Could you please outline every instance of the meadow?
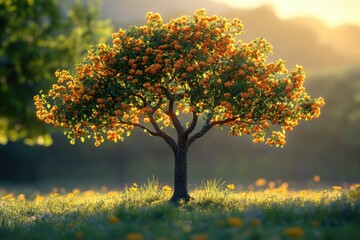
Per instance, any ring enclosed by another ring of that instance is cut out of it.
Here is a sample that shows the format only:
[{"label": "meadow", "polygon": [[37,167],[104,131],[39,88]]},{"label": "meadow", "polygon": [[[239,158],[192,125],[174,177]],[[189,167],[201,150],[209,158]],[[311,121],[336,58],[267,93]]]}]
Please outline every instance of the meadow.
[{"label": "meadow", "polygon": [[346,188],[336,186],[323,190],[291,190],[286,183],[276,186],[266,186],[255,188],[251,191],[240,191],[232,184],[226,184],[218,180],[210,180],[191,191],[191,195],[194,199],[187,204],[181,203],[177,206],[167,203],[172,193],[172,187],[165,185],[161,185],[156,179],[152,179],[140,187],[135,183],[121,191],[109,191],[105,188],[98,191],[74,189],[69,192],[62,192],[57,189],[48,194],[30,193],[12,193],[5,190],[0,190],[0,239],[110,239],[143,240],[150,239],[163,240],[177,239],[181,240],[262,239],[280,240],[285,239],[360,239],[360,184],[354,184]]}]

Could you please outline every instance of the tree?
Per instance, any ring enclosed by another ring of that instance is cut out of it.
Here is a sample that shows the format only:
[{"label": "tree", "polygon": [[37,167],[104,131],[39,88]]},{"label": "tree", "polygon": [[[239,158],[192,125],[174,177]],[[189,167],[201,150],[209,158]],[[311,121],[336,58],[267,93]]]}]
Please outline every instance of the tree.
[{"label": "tree", "polygon": [[46,81],[57,68],[69,68],[79,61],[84,52],[93,44],[99,41],[105,41],[112,30],[108,21],[99,20],[98,5],[93,1],[86,3],[78,0],[70,4],[70,1],[45,0],[9,0],[0,2],[0,40],[1,44],[0,53],[0,144],[6,144],[9,140],[14,141],[25,138],[25,143],[32,144],[51,144],[51,138],[47,133],[49,129],[44,129],[44,127],[33,114],[34,110],[32,98],[40,89],[50,87],[53,82]]},{"label": "tree", "polygon": [[[254,142],[264,142],[270,145],[281,146],[285,144],[285,134],[296,126],[300,119],[310,120],[319,116],[321,107],[324,103],[323,98],[313,99],[308,96],[303,85],[305,74],[302,66],[297,66],[289,72],[285,68],[283,60],[265,63],[267,54],[271,52],[272,46],[261,38],[245,44],[236,39],[244,27],[238,19],[231,20],[214,16],[207,16],[205,10],[197,10],[192,18],[185,16],[174,19],[164,25],[159,14],[147,13],[147,25],[138,27],[134,26],[114,33],[112,46],[100,43],[90,51],[82,64],[78,65],[75,74],[62,70],[56,72],[57,82],[47,94],[41,93],[34,97],[38,117],[47,123],[65,128],[67,136],[73,145],[77,139],[93,138],[97,147],[106,139],[116,142],[125,139],[134,128],[140,128],[150,135],[162,138],[172,149],[175,159],[175,172],[174,191],[171,201],[190,200],[187,188],[187,154],[190,146],[214,127],[228,126],[230,135],[251,134]],[[175,131],[166,131],[170,125]]]}]

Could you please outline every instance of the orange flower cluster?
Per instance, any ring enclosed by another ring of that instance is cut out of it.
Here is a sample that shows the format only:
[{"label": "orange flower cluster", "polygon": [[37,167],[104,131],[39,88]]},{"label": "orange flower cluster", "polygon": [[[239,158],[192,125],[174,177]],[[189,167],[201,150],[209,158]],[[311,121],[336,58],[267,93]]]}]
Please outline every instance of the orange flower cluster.
[{"label": "orange flower cluster", "polygon": [[[100,44],[90,50],[84,62],[76,67],[76,74],[71,74],[67,71],[56,71],[57,82],[47,94],[41,93],[34,97],[38,118],[48,123],[65,128],[72,143],[77,139],[94,138],[96,147],[106,139],[113,141],[123,140],[134,127],[140,127],[151,134],[149,125],[166,127],[173,124],[168,112],[194,113],[205,116],[207,121],[218,126],[225,124],[231,127],[230,133],[236,136],[243,134],[251,134],[256,142],[265,142],[270,145],[283,146],[285,133],[297,125],[300,119],[312,119],[319,116],[321,107],[324,103],[323,99],[312,99],[307,95],[303,86],[305,74],[301,66],[297,66],[288,73],[283,60],[266,63],[266,57],[272,50],[272,46],[264,39],[260,38],[244,44],[236,39],[243,29],[242,23],[237,19],[228,19],[216,16],[207,16],[205,10],[197,10],[192,17],[182,16],[164,24],[159,13],[150,13],[146,15],[147,25],[122,29],[112,34],[113,40],[112,45]],[[272,125],[280,125],[281,132],[271,132]],[[270,137],[266,139],[266,133],[270,133]]]}]

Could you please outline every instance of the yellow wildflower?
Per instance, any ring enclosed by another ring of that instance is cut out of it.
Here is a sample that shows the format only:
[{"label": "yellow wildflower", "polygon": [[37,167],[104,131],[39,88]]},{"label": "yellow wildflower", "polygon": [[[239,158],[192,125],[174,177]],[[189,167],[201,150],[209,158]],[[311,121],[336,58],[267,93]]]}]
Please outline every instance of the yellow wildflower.
[{"label": "yellow wildflower", "polygon": [[267,182],[266,179],[262,178],[260,178],[255,181],[255,186],[260,187],[266,185]]},{"label": "yellow wildflower", "polygon": [[10,193],[6,195],[7,196],[2,197],[2,200],[14,201],[15,200],[13,196],[13,193]]},{"label": "yellow wildflower", "polygon": [[26,199],[24,194],[19,194],[17,197],[18,200],[22,201]]},{"label": "yellow wildflower", "polygon": [[335,191],[339,191],[343,188],[340,186],[332,186],[333,190]]},{"label": "yellow wildflower", "polygon": [[138,188],[138,185],[135,183],[134,182],[130,188],[129,187],[130,192],[137,192]]},{"label": "yellow wildflower", "polygon": [[142,235],[139,233],[129,233],[125,236],[125,240],[142,240]]},{"label": "yellow wildflower", "polygon": [[229,184],[228,186],[227,184],[227,189],[232,190],[236,189],[235,188],[234,184]]},{"label": "yellow wildflower", "polygon": [[84,192],[84,196],[86,197],[90,197],[94,195],[96,193],[92,190],[88,190]]},{"label": "yellow wildflower", "polygon": [[170,186],[166,185],[162,187],[162,190],[166,192],[171,192],[172,190],[172,188]]},{"label": "yellow wildflower", "polygon": [[303,228],[299,227],[289,227],[285,229],[284,230],[284,234],[289,237],[303,237],[305,233],[305,230]]},{"label": "yellow wildflower", "polygon": [[282,183],[279,187],[279,189],[286,190],[288,189],[289,184],[286,182]]},{"label": "yellow wildflower", "polygon": [[360,188],[360,183],[358,183],[350,185],[350,190],[354,191],[355,190],[358,188]]},{"label": "yellow wildflower", "polygon": [[316,182],[320,182],[321,178],[319,175],[315,175],[313,178],[313,181]]},{"label": "yellow wildflower", "polygon": [[274,181],[270,181],[268,184],[268,186],[270,189],[274,188],[276,184],[275,183]]},{"label": "yellow wildflower", "polygon": [[80,193],[80,189],[78,188],[76,188],[72,190],[73,195],[74,194],[76,194]]},{"label": "yellow wildflower", "polygon": [[240,218],[235,217],[231,217],[227,219],[228,224],[232,227],[239,227],[243,224],[243,220]]},{"label": "yellow wildflower", "polygon": [[133,187],[131,187],[129,188],[130,192],[137,192],[137,188]]},{"label": "yellow wildflower", "polygon": [[35,202],[40,202],[44,200],[44,197],[40,195],[37,195],[35,199]]},{"label": "yellow wildflower", "polygon": [[119,194],[115,191],[110,191],[106,193],[107,196],[112,197],[117,195]]},{"label": "yellow wildflower", "polygon": [[53,193],[49,196],[54,197],[56,197],[60,195],[57,193]]},{"label": "yellow wildflower", "polygon": [[108,216],[107,220],[108,220],[109,223],[114,224],[118,223],[120,220],[118,217],[114,216]]}]

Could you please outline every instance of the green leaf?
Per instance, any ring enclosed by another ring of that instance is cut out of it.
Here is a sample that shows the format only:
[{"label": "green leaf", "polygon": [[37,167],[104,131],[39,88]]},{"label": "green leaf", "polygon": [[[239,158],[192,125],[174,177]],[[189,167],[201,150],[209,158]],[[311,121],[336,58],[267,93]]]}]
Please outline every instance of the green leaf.
[{"label": "green leaf", "polygon": [[126,135],[128,138],[131,134],[130,130],[129,132],[128,130]]}]

